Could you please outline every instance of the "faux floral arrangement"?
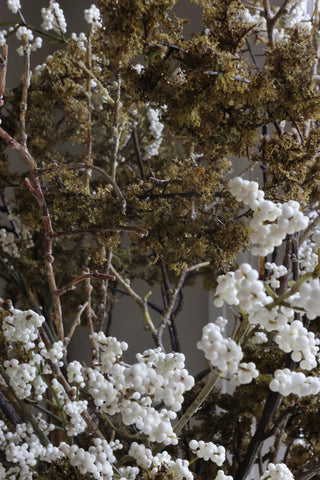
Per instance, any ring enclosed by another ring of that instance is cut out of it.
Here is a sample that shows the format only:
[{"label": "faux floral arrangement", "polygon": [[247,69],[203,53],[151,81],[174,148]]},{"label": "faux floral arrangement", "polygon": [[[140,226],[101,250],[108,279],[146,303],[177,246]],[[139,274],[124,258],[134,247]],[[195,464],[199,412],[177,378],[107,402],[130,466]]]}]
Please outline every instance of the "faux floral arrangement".
[{"label": "faux floral arrangement", "polygon": [[[174,15],[175,0],[99,0],[84,11],[88,32],[69,34],[62,6],[52,0],[41,11],[42,23],[40,28],[29,25],[19,0],[6,1],[14,19],[1,27],[0,88],[0,175],[1,191],[0,276],[6,281],[0,307],[0,479],[196,480],[310,480],[320,475],[319,408],[320,379],[319,372],[320,262],[319,192],[320,104],[318,64],[319,50],[319,0],[309,15],[305,1],[284,0],[281,6],[272,6],[268,0],[193,0],[202,8],[202,30],[187,40],[183,34],[184,20]],[[224,312],[200,331],[197,346],[204,354],[208,367],[194,377],[185,369],[185,357],[180,348],[178,315],[183,316],[183,290],[198,278],[213,295],[214,304]],[[113,306],[125,296],[138,304],[150,338],[150,348],[138,354],[133,365],[126,362],[127,343],[112,336]],[[6,89],[6,73],[15,54],[9,47],[14,34],[21,43],[17,50],[25,65],[22,83],[13,89]],[[70,357],[69,348],[75,329],[85,329],[91,350],[90,366]],[[31,72],[30,58],[44,40],[56,43],[57,50]],[[237,263],[237,252],[250,251],[250,263]],[[155,303],[150,292],[161,285],[162,304]],[[136,289],[136,280],[143,280],[148,288],[142,294]],[[240,161],[244,171],[233,174]],[[13,161],[12,152],[17,152],[20,161]]]}]

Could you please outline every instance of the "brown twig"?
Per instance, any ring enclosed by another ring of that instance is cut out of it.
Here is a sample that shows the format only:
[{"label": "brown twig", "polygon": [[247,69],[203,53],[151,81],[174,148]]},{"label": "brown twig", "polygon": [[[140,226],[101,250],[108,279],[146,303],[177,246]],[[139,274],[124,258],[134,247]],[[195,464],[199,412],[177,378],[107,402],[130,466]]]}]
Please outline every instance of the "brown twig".
[{"label": "brown twig", "polygon": [[274,31],[275,27],[281,16],[284,12],[289,2],[289,0],[285,0],[279,8],[277,12],[273,15],[272,14],[271,8],[269,0],[263,0],[263,3],[266,21],[267,25],[268,39],[269,47],[273,48],[274,46]]},{"label": "brown twig", "polygon": [[[108,279],[102,280],[100,290],[101,297],[101,301],[99,309],[98,322],[98,330],[103,331],[105,330],[106,326],[107,312],[106,314],[107,297],[107,293],[109,285],[109,279],[107,278]],[[107,263],[107,267],[105,272],[106,276],[110,274],[110,267],[112,260],[113,253],[112,252],[112,248],[110,248]]]},{"label": "brown twig", "polygon": [[8,47],[5,43],[2,48],[2,55],[0,55],[0,107],[3,106],[4,102],[3,97],[4,92],[6,83],[7,61],[8,57]]},{"label": "brown twig", "polygon": [[115,182],[118,154],[120,141],[120,137],[121,133],[119,127],[119,116],[121,101],[120,103],[121,91],[121,78],[118,72],[116,82],[117,90],[116,95],[115,106],[113,126],[113,137],[114,143],[112,155],[112,165],[111,176]]},{"label": "brown twig", "polygon": [[32,185],[28,180],[27,184],[38,203],[44,228],[45,236],[45,256],[44,260],[45,264],[45,270],[51,295],[53,302],[53,307],[54,311],[52,316],[54,320],[59,340],[63,341],[64,335],[62,316],[62,311],[59,296],[54,294],[57,289],[53,266],[54,258],[52,254],[52,246],[53,232],[50,215],[46,203],[38,176],[38,171],[36,162],[32,155],[18,142],[13,138],[4,130],[0,126],[0,138],[10,147],[16,150],[21,154],[23,159],[30,169],[30,176],[32,180]]},{"label": "brown twig", "polygon": [[[86,145],[87,149],[86,156],[86,165],[84,183],[85,189],[88,194],[90,193],[90,180],[92,172],[91,169],[92,163],[92,143],[93,139],[92,134],[92,104],[91,81],[91,76],[88,74],[86,82],[86,93],[88,113],[87,122],[87,132]],[[93,24],[90,24],[89,31],[87,37],[86,59],[87,63],[87,67],[89,71],[91,71],[92,65],[92,42],[91,44],[93,29]]]},{"label": "brown twig", "polygon": [[74,279],[64,286],[56,290],[55,295],[56,295],[60,296],[64,294],[68,291],[73,289],[77,284],[88,279],[93,278],[97,278],[105,280],[110,280],[114,281],[115,279],[116,278],[111,275],[105,274],[104,273],[100,273],[96,270],[93,272],[85,273]]},{"label": "brown twig", "polygon": [[27,107],[28,90],[30,86],[31,71],[30,70],[30,47],[26,38],[24,41],[25,46],[24,57],[24,71],[23,80],[22,93],[20,105],[20,124],[22,144],[25,150],[28,150],[27,145],[26,123],[25,122]]},{"label": "brown twig", "polygon": [[143,312],[146,323],[148,328],[151,332],[157,344],[157,330],[154,325],[149,312],[148,306],[147,299],[150,293],[143,298],[138,295],[132,288],[128,282],[118,273],[112,265],[110,265],[110,270],[111,272],[128,293],[137,303],[141,308]]},{"label": "brown twig", "polygon": [[[161,257],[161,268],[163,280],[163,284],[162,288],[163,296],[164,309],[167,310],[169,306],[169,300],[170,284],[169,280],[166,266],[165,261],[163,257]],[[173,311],[170,317],[169,328],[169,332],[172,350],[177,352],[181,351],[176,327],[175,322],[175,316]]]},{"label": "brown twig", "polygon": [[176,303],[177,298],[184,284],[186,276],[188,272],[188,267],[189,266],[185,265],[182,270],[176,287],[171,298],[167,309],[163,316],[159,327],[157,331],[157,340],[158,346],[163,348],[162,340],[162,336],[165,328],[169,324],[172,313]]},{"label": "brown twig", "polygon": [[87,307],[88,302],[84,302],[86,303],[83,305],[79,305],[78,310],[78,311],[72,324],[69,331],[68,335],[65,337],[64,342],[65,348],[68,345],[72,337],[77,326],[79,326],[81,321],[81,316]]},{"label": "brown twig", "polygon": [[143,161],[142,157],[141,152],[139,141],[137,133],[137,127],[135,122],[133,122],[132,127],[132,136],[134,141],[136,153],[137,154],[138,166],[140,171],[140,175],[143,180],[145,179],[145,173]]}]

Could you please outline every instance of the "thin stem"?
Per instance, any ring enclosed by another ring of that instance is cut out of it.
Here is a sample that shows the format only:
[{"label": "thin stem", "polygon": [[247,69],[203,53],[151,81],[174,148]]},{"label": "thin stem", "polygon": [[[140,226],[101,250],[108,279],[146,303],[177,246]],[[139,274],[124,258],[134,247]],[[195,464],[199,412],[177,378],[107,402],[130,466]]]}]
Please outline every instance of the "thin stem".
[{"label": "thin stem", "polygon": [[4,105],[3,96],[4,92],[6,83],[7,61],[8,57],[8,47],[7,45],[3,45],[2,50],[2,55],[0,55],[0,107]]},{"label": "thin stem", "polygon": [[54,294],[57,289],[53,266],[54,258],[52,254],[52,248],[53,230],[49,213],[39,179],[37,164],[33,157],[26,148],[9,135],[7,132],[0,127],[0,136],[9,147],[18,151],[29,168],[32,181],[32,185],[27,179],[26,183],[28,187],[37,200],[40,209],[44,230],[44,247],[45,253],[44,258],[46,277],[47,275],[48,284],[52,298],[54,311],[52,315],[56,327],[58,339],[63,341],[64,337],[61,303],[60,302],[59,296]]},{"label": "thin stem", "polygon": [[79,61],[78,64],[80,67],[82,69],[95,81],[103,93],[104,95],[111,104],[113,104],[115,103],[113,99],[110,96],[108,92],[98,79],[86,66],[82,61]]},{"label": "thin stem", "polygon": [[[100,331],[104,331],[106,327],[107,311],[106,313],[107,301],[107,293],[109,286],[109,280],[111,279],[111,275],[110,278],[106,278],[105,280],[102,280],[100,290],[101,297],[101,301],[99,309],[99,313],[98,318],[99,318],[98,325],[98,330]],[[107,263],[107,267],[105,273],[106,275],[110,275],[110,267],[112,260],[113,253],[112,252],[112,248],[110,248]]]},{"label": "thin stem", "polygon": [[72,324],[68,334],[65,338],[65,339],[64,343],[66,347],[69,343],[73,335],[76,328],[76,327],[80,325],[81,317],[82,313],[84,312],[87,307],[88,302],[85,302],[84,305],[79,305],[78,310],[78,311]]},{"label": "thin stem", "polygon": [[20,105],[20,126],[21,132],[22,144],[25,150],[27,150],[27,138],[25,120],[27,108],[27,103],[28,91],[30,84],[31,73],[30,68],[30,47],[27,40],[25,40],[24,67],[22,94]]},{"label": "thin stem", "polygon": [[[87,124],[87,132],[86,145],[87,149],[85,162],[87,167],[85,170],[84,186],[87,194],[90,194],[90,180],[92,173],[91,167],[93,162],[92,161],[92,139],[93,141],[92,132],[92,104],[91,81],[91,76],[88,74],[86,82],[86,93],[88,113]],[[88,71],[91,71],[92,65],[92,42],[91,44],[93,29],[93,24],[90,24],[89,31],[87,38],[86,58]]]},{"label": "thin stem", "polygon": [[140,171],[140,175],[143,181],[145,178],[145,173],[143,161],[141,151],[138,137],[137,132],[137,127],[136,122],[133,122],[132,127],[132,136],[134,141],[136,153],[137,154],[138,166]]},{"label": "thin stem", "polygon": [[121,101],[120,103],[121,89],[121,78],[118,72],[116,83],[117,87],[116,96],[114,116],[113,127],[113,139],[114,143],[112,155],[112,167],[111,176],[115,182],[116,175],[117,161],[120,141],[119,116]]},{"label": "thin stem", "polygon": [[55,293],[60,296],[67,292],[67,291],[72,290],[75,286],[76,285],[81,282],[91,278],[97,278],[105,280],[110,280],[114,281],[115,277],[112,276],[107,274],[100,273],[96,270],[93,272],[85,273],[74,279],[64,286],[58,289],[57,289]]},{"label": "thin stem", "polygon": [[87,300],[86,312],[87,326],[89,335],[89,339],[91,343],[92,366],[98,362],[98,348],[93,341],[94,328],[93,325],[93,313],[91,299],[91,295],[93,288],[91,284],[90,277],[90,273],[89,271],[85,280],[85,293]]},{"label": "thin stem", "polygon": [[179,278],[178,283],[171,298],[167,309],[162,318],[161,323],[157,331],[157,342],[159,346],[163,348],[162,341],[162,337],[164,330],[169,323],[174,308],[176,303],[177,298],[184,284],[185,279],[188,272],[188,267],[186,264],[183,268]]},{"label": "thin stem", "polygon": [[37,434],[41,443],[45,446],[49,445],[49,441],[46,435],[42,432],[33,415],[29,408],[25,405],[24,401],[19,399],[16,395],[14,391],[10,386],[10,380],[6,372],[6,371],[2,365],[0,365],[0,371],[1,375],[10,389],[10,390],[14,396],[23,414],[23,418],[28,420],[31,424],[34,430]]},{"label": "thin stem", "polygon": [[141,308],[143,312],[146,323],[153,336],[156,342],[157,336],[157,330],[154,325],[149,313],[147,299],[151,292],[144,297],[140,297],[131,287],[129,283],[125,281],[119,273],[115,269],[111,264],[110,269],[111,272],[128,293],[137,303]]},{"label": "thin stem", "polygon": [[203,388],[189,407],[176,424],[174,428],[174,431],[178,437],[185,426],[200,407],[214,387],[219,378],[221,374],[218,370],[214,370]]}]

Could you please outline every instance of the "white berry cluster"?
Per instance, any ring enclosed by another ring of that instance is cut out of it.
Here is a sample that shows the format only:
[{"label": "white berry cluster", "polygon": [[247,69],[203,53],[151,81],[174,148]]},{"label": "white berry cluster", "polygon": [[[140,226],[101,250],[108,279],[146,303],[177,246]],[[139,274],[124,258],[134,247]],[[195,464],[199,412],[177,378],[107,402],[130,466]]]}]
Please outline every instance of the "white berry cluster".
[{"label": "white berry cluster", "polygon": [[178,459],[176,461],[172,460],[171,455],[165,450],[153,456],[152,451],[143,445],[133,441],[131,445],[128,453],[136,460],[137,464],[145,470],[148,470],[149,474],[148,478],[153,478],[160,470],[163,471],[165,469],[166,476],[171,474],[176,480],[192,480],[194,477],[188,467],[190,463],[186,460]]},{"label": "white berry cluster", "polygon": [[252,379],[257,377],[259,373],[256,368],[255,364],[252,362],[248,363],[242,362],[243,354],[241,347],[231,337],[225,338],[223,335],[226,320],[221,317],[218,317],[217,322],[207,324],[203,329],[201,340],[197,343],[197,347],[204,351],[206,359],[210,361],[210,363],[225,375],[229,373],[234,384],[246,384],[251,383]]},{"label": "white berry cluster", "polygon": [[82,366],[79,361],[73,360],[75,361],[70,362],[67,367],[67,374],[68,382],[77,384],[80,387],[84,387],[85,385],[84,379],[82,371]]},{"label": "white berry cluster", "polygon": [[101,27],[102,25],[100,10],[93,4],[92,4],[90,8],[85,10],[84,13],[84,17],[87,22],[88,23],[93,25],[96,27]]},{"label": "white berry cluster", "polygon": [[317,395],[320,391],[320,381],[319,377],[309,376],[305,376],[305,374],[301,372],[296,372],[286,368],[282,370],[280,369],[275,371],[274,375],[274,379],[270,382],[269,387],[272,391],[279,392],[281,395],[286,396],[293,394],[297,395],[300,397],[312,395]]},{"label": "white berry cluster", "polygon": [[194,379],[184,367],[185,363],[185,356],[181,353],[164,353],[161,348],[146,350],[143,354],[137,354],[138,363],[134,364],[125,371],[125,378],[127,383],[132,385],[136,391],[143,395],[147,394],[152,397],[155,402],[163,401],[165,405],[175,411],[180,411],[183,400],[183,394],[194,386]]},{"label": "white berry cluster", "polygon": [[78,34],[77,34],[73,32],[71,35],[71,40],[77,43],[78,48],[84,52],[86,52],[87,48],[87,38],[86,34],[82,32]]},{"label": "white berry cluster", "polygon": [[126,425],[130,425],[135,424],[138,429],[148,436],[149,440],[153,442],[176,445],[178,441],[177,437],[173,430],[171,423],[177,416],[175,412],[163,408],[160,410],[156,410],[151,404],[151,398],[146,397],[140,401],[133,399],[129,400],[123,399],[120,405],[120,409],[122,416],[123,423]]},{"label": "white berry cluster", "polygon": [[23,423],[17,424],[14,432],[11,432],[6,424],[0,419],[0,450],[5,460],[10,466],[4,471],[0,471],[0,476],[1,480],[32,480],[34,477],[34,468],[39,461],[53,462],[63,457],[63,454],[58,447],[54,447],[50,442],[46,447],[41,444],[37,435],[34,433],[33,428],[29,423]]},{"label": "white berry cluster", "polygon": [[9,10],[13,13],[17,13],[21,8],[20,0],[7,0],[7,6]]},{"label": "white berry cluster", "polygon": [[44,317],[31,310],[23,311],[13,308],[3,320],[2,326],[3,334],[8,342],[20,342],[26,351],[27,351],[35,347],[34,341],[38,338],[38,330],[41,325],[45,321]]},{"label": "white berry cluster", "polygon": [[120,359],[122,359],[123,352],[128,349],[128,345],[126,342],[122,342],[118,341],[115,337],[106,337],[103,332],[95,332],[92,336],[92,340],[94,344],[97,344],[100,353],[101,369],[102,373],[113,373],[112,369],[116,363],[118,363]]},{"label": "white berry cluster", "polygon": [[139,472],[139,468],[137,467],[128,466],[126,467],[122,467],[118,468],[119,473],[121,476],[119,480],[135,480]]},{"label": "white berry cluster", "polygon": [[217,280],[218,283],[214,297],[214,303],[217,307],[221,307],[225,301],[230,305],[239,305],[243,310],[250,311],[253,307],[262,306],[266,303],[266,295],[263,284],[259,279],[259,275],[257,271],[251,267],[249,263],[244,263],[234,272],[229,272],[225,275],[219,276]]},{"label": "white berry cluster", "polygon": [[[0,228],[0,246],[4,253],[8,254],[11,257],[20,258],[21,254],[21,250],[25,248],[30,248],[34,246],[31,233],[29,229],[20,222],[18,218],[10,214],[7,218],[15,224],[15,233],[11,232],[4,228]],[[4,36],[2,40],[1,34],[5,35],[5,31],[0,32],[0,46],[7,42]],[[21,27],[17,30],[17,34],[22,31],[19,29],[25,29],[25,27]],[[28,30],[31,34],[33,39],[32,31]]]},{"label": "white berry cluster", "polygon": [[240,345],[237,344],[231,337],[225,338],[222,333],[221,327],[213,323],[208,323],[203,329],[201,340],[197,344],[197,348],[204,351],[206,359],[210,361],[211,364],[222,372],[228,372],[233,373],[237,370],[239,362],[243,359],[243,353]]},{"label": "white berry cluster", "polygon": [[[254,325],[260,324],[267,332],[276,331],[280,331],[286,326],[288,322],[292,321],[294,317],[294,309],[283,306],[275,306],[274,308],[270,309],[258,305],[256,308],[254,308],[249,312],[248,319],[251,324]],[[265,306],[272,302],[271,297],[266,297]]]},{"label": "white berry cluster", "polygon": [[316,339],[314,333],[307,330],[299,320],[295,320],[290,324],[285,325],[275,337],[275,341],[283,351],[287,353],[291,352],[291,358],[296,362],[300,362],[300,368],[307,370],[311,370],[317,366],[316,356],[319,350],[319,339]]},{"label": "white berry cluster", "polygon": [[272,252],[276,246],[280,246],[287,235],[303,230],[308,226],[309,220],[300,210],[300,206],[298,202],[291,200],[283,204],[277,203],[264,199],[264,192],[259,189],[258,183],[244,180],[240,177],[234,177],[228,184],[230,192],[234,195],[237,200],[241,201],[250,207],[254,212],[250,224],[253,231],[251,235],[251,241],[258,245],[251,250],[252,255],[258,255],[265,256]]},{"label": "white berry cluster", "polygon": [[[26,52],[34,51],[42,47],[42,37],[36,37],[35,41],[34,39],[33,32],[25,26],[21,26],[17,29],[16,33],[16,37],[20,40],[24,41],[26,43],[17,48],[17,52],[20,56],[24,56]],[[33,42],[31,41],[34,40]]]},{"label": "white berry cluster", "polygon": [[320,229],[316,228],[310,238],[306,239],[301,245],[299,249],[298,255],[300,272],[303,273],[310,272],[314,271],[315,268],[318,263],[318,250],[320,247]]},{"label": "white berry cluster", "polygon": [[251,383],[253,379],[258,377],[259,373],[254,362],[241,362],[238,366],[238,367],[237,371],[232,374],[230,378],[231,383],[234,385],[240,385],[247,384]]},{"label": "white berry cluster", "polygon": [[306,315],[308,319],[313,320],[320,315],[320,283],[319,278],[312,278],[302,283],[299,288],[298,292],[290,297],[289,301],[293,308],[297,307],[304,310]]},{"label": "white berry cluster", "polygon": [[149,132],[153,138],[153,141],[149,143],[145,146],[145,154],[144,156],[145,160],[149,160],[152,157],[158,155],[159,151],[162,141],[162,133],[164,126],[160,121],[159,117],[160,113],[160,110],[149,107],[147,113],[147,117],[149,124]]},{"label": "white berry cluster", "polygon": [[39,365],[35,362],[34,356],[29,363],[20,363],[19,360],[14,358],[10,360],[6,360],[3,365],[9,378],[10,385],[19,399],[29,398],[33,389],[38,401],[42,401],[42,394],[47,390],[47,385],[38,373]]},{"label": "white berry cluster", "polygon": [[[167,444],[177,444],[177,439],[170,422],[176,418],[176,411],[180,410],[185,391],[190,390],[194,384],[194,380],[184,367],[185,355],[178,353],[164,353],[160,348],[147,350],[141,354],[137,354],[138,362],[131,366],[123,364],[122,359],[123,352],[127,349],[127,344],[112,337],[107,337],[100,331],[92,336],[95,347],[100,353],[100,363],[92,367],[82,367],[76,363],[68,369],[68,376],[69,380],[76,383],[80,382],[85,384],[87,391],[92,397],[95,404],[102,412],[111,415],[120,414],[125,425],[135,425],[137,429],[147,435],[150,441]],[[167,408],[155,409],[162,401]]]},{"label": "white berry cluster", "polygon": [[40,351],[40,355],[45,359],[49,360],[52,364],[57,364],[62,367],[64,363],[60,360],[64,357],[65,351],[65,349],[62,341],[58,341],[53,343],[49,349],[47,350],[44,343],[42,342],[39,343],[38,346],[41,350]]},{"label": "white berry cluster", "polygon": [[233,477],[228,475],[225,475],[224,471],[223,470],[219,470],[215,478],[215,480],[233,480]]},{"label": "white berry cluster", "polygon": [[54,378],[51,383],[52,389],[57,397],[62,408],[67,417],[68,422],[65,426],[66,431],[68,435],[73,436],[79,435],[84,432],[86,428],[86,424],[82,416],[82,413],[87,410],[88,402],[85,400],[80,400],[74,401],[70,400],[67,394],[61,384]]},{"label": "white berry cluster", "polygon": [[259,278],[258,272],[252,268],[250,264],[244,263],[234,272],[229,272],[225,275],[219,276],[217,280],[218,283],[214,297],[214,303],[217,307],[221,307],[225,301],[228,305],[237,305],[248,313],[248,319],[251,324],[255,325],[259,324],[264,327],[267,331],[281,330],[287,323],[293,319],[294,313],[294,309],[282,306],[277,306],[272,309],[264,308],[272,302],[272,298],[265,293],[263,282]]},{"label": "white berry cluster", "polygon": [[278,279],[283,276],[287,274],[287,269],[285,266],[281,265],[278,266],[277,264],[269,262],[265,262],[265,268],[271,273],[268,277],[267,281],[273,289],[278,289],[280,286],[280,282]]},{"label": "white berry cluster", "polygon": [[225,448],[222,446],[218,446],[211,442],[207,442],[194,440],[190,440],[189,445],[190,449],[196,454],[198,458],[202,458],[206,461],[210,460],[220,466],[224,463],[225,459]]},{"label": "white berry cluster", "polygon": [[260,478],[260,480],[294,480],[293,474],[292,473],[284,463],[275,464],[271,463],[269,463],[266,471]]},{"label": "white berry cluster", "polygon": [[[119,406],[118,397],[120,394],[117,388],[113,384],[111,380],[115,377],[111,379],[106,378],[98,369],[89,368],[81,370],[84,377],[88,392],[92,397],[96,406],[100,408],[102,412],[112,415],[119,411]],[[123,384],[119,384],[119,388],[121,388]]]},{"label": "white berry cluster", "polygon": [[66,33],[67,29],[67,25],[63,10],[61,8],[58,2],[51,0],[50,1],[49,7],[45,8],[44,6],[41,10],[42,20],[43,20],[41,26],[45,31],[52,30],[59,34]]},{"label": "white berry cluster", "polygon": [[113,471],[112,464],[116,461],[113,450],[108,442],[99,438],[95,438],[93,441],[93,445],[87,450],[81,448],[77,445],[68,445],[65,443],[61,443],[59,447],[62,452],[70,461],[71,465],[77,468],[81,474],[91,474],[94,479],[99,480],[111,480],[113,477]]}]

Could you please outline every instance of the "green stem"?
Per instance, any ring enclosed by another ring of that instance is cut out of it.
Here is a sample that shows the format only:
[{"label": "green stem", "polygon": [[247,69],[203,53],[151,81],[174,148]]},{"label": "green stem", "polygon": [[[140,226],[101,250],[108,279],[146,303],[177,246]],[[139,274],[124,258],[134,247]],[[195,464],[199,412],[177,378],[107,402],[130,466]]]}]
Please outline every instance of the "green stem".
[{"label": "green stem", "polygon": [[198,410],[209,394],[214,387],[219,378],[220,378],[221,374],[218,370],[214,370],[203,388],[195,399],[177,423],[174,428],[174,432],[178,435],[180,434],[184,427]]}]

